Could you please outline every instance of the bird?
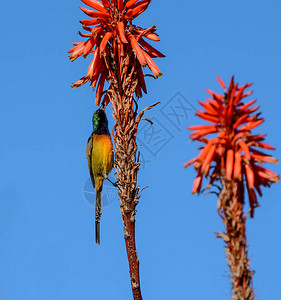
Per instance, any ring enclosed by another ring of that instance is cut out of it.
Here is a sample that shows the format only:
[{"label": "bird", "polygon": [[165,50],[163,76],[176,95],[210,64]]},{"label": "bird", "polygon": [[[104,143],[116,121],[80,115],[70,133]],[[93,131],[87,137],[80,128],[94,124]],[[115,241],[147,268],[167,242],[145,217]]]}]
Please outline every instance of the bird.
[{"label": "bird", "polygon": [[113,167],[114,160],[114,156],[113,145],[110,133],[108,127],[108,120],[105,111],[105,107],[102,105],[99,109],[94,112],[92,120],[93,126],[93,130],[88,140],[86,150],[88,168],[93,186],[95,189],[95,235],[96,243],[100,245],[100,224],[102,213],[102,195],[103,181],[108,178],[108,176],[111,171]]}]

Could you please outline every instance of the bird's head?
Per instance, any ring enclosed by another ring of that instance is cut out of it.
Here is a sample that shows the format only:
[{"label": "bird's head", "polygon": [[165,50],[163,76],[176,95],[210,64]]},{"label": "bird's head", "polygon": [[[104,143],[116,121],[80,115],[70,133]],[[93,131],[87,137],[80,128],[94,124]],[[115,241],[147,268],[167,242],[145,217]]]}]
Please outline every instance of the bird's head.
[{"label": "bird's head", "polygon": [[96,134],[109,134],[108,126],[108,122],[104,107],[101,107],[97,110],[96,110],[93,116],[92,123],[93,121],[93,133]]}]

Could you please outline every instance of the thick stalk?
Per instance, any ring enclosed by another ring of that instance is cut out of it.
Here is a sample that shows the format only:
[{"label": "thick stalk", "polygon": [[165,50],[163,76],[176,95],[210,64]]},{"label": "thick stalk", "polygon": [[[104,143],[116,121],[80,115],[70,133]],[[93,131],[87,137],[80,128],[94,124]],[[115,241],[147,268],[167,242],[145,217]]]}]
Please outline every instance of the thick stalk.
[{"label": "thick stalk", "polygon": [[139,187],[137,187],[137,176],[140,165],[138,161],[137,154],[136,136],[140,119],[137,114],[137,106],[133,98],[133,94],[135,90],[137,82],[136,78],[137,74],[135,69],[137,61],[135,55],[131,52],[121,63],[111,52],[111,59],[106,61],[107,67],[110,72],[110,79],[112,88],[110,90],[112,107],[115,124],[113,132],[113,136],[116,150],[115,153],[115,166],[119,189],[120,208],[123,222],[124,222],[124,235],[129,265],[130,276],[133,295],[135,300],[141,300],[142,298],[140,286],[139,265],[138,255],[136,250],[135,233],[135,221],[136,207],[140,198],[139,191]]},{"label": "thick stalk", "polygon": [[139,267],[139,261],[136,249],[135,234],[135,215],[136,211],[135,209],[139,198],[138,189],[136,186],[139,163],[135,160],[137,148],[133,138],[120,131],[120,126],[117,124],[115,135],[116,154],[115,158],[117,173],[117,178],[119,185],[119,196],[121,204],[120,208],[124,225],[124,235],[128,259],[129,265],[131,283],[133,295],[135,300],[139,300],[142,299],[140,286]]},{"label": "thick stalk", "polygon": [[[115,160],[117,173],[117,178],[119,186],[119,196],[121,204],[120,208],[124,225],[124,235],[129,264],[132,289],[135,300],[138,299],[138,300],[142,299],[140,287],[139,268],[139,261],[136,249],[135,234],[135,216],[136,210],[135,210],[139,197],[138,191],[140,189],[136,187],[139,164],[136,160],[136,154],[137,148],[134,137],[134,128],[131,128],[129,123],[125,128],[120,124],[125,124],[124,116],[120,116],[120,121],[116,126],[114,138],[115,142],[116,150]],[[128,109],[126,103],[125,104],[126,111]],[[134,120],[131,120],[131,124],[134,124]],[[124,134],[126,130],[128,134]]]},{"label": "thick stalk", "polygon": [[245,225],[247,217],[244,213],[243,210],[244,203],[241,201],[243,193],[243,183],[236,180],[231,181],[223,178],[222,183],[223,187],[219,196],[219,201],[218,205],[219,213],[222,218],[225,225],[226,231],[225,233],[219,233],[216,235],[225,241],[225,250],[231,275],[232,290],[233,294],[232,299],[237,300],[254,300],[253,281],[253,277],[254,271],[251,270],[250,265],[250,261],[248,257],[246,231]]},{"label": "thick stalk", "polygon": [[125,240],[128,259],[129,265],[130,274],[132,290],[134,299],[138,299],[138,300],[142,299],[141,291],[140,287],[139,266],[139,262],[138,255],[136,250],[135,237],[135,221],[131,221],[131,218],[130,213],[126,213],[121,207],[121,212],[123,211],[122,217],[124,224]]}]

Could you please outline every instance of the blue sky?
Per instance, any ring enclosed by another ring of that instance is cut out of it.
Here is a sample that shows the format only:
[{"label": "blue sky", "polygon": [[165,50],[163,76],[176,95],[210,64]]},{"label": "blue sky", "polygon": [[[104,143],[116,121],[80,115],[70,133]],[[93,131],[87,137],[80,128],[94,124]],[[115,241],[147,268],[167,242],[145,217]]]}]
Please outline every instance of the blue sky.
[{"label": "blue sky", "polygon": [[[88,61],[69,62],[67,52],[73,41],[80,38],[75,34],[81,28],[78,20],[85,16],[78,8],[80,1],[50,1],[40,2],[32,0],[26,2],[18,1],[2,3],[0,23],[2,29],[0,57],[1,69],[0,74],[1,96],[0,124],[1,132],[0,167],[0,300],[132,299],[119,205],[113,191],[109,189],[109,200],[102,217],[102,244],[98,247],[94,242],[94,211],[83,191],[88,175],[85,153],[86,142],[91,130],[91,118],[94,111],[94,94],[87,86],[74,90],[70,88],[71,83],[83,76]],[[164,75],[156,81],[148,77],[148,94],[140,102],[141,108],[159,100],[162,104],[146,115],[155,121],[155,128],[160,130],[161,144],[148,139],[149,128],[144,123],[139,138],[145,163],[139,174],[139,184],[144,187],[137,214],[137,245],[140,261],[142,291],[145,299],[228,299],[231,293],[223,241],[215,238],[215,233],[224,229],[216,210],[216,198],[212,196],[192,196],[191,188],[195,173],[193,169],[184,169],[181,164],[196,155],[196,145],[189,142],[186,127],[201,122],[194,117],[193,107],[198,108],[197,100],[204,100],[207,95],[205,88],[221,91],[216,79],[217,74],[227,83],[233,74],[239,83],[253,82],[254,95],[258,100],[266,122],[259,129],[268,133],[268,142],[276,147],[275,156],[280,159],[281,98],[280,81],[281,58],[280,19],[281,3],[276,1],[235,1],[215,0],[179,1],[153,0],[146,13],[134,21],[145,28],[156,23],[161,40],[156,46],[168,57],[156,61]],[[254,285],[258,300],[279,300],[281,276],[280,249],[281,206],[280,197],[280,183],[265,191],[254,219],[247,222],[247,231],[252,268],[256,271],[254,278]],[[187,109],[179,121],[167,116],[166,110],[176,106],[179,100]],[[272,169],[280,173],[280,164]],[[114,122],[110,116],[110,128]]]}]

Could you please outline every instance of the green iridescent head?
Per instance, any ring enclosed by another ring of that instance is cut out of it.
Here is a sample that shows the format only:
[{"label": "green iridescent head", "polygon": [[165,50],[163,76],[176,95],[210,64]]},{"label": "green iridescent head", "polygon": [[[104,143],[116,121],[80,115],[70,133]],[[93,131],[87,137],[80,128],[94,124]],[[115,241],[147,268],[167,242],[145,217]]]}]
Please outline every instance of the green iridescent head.
[{"label": "green iridescent head", "polygon": [[109,134],[108,126],[108,122],[106,114],[104,108],[101,107],[95,112],[92,119],[93,125],[93,133],[96,134]]}]

